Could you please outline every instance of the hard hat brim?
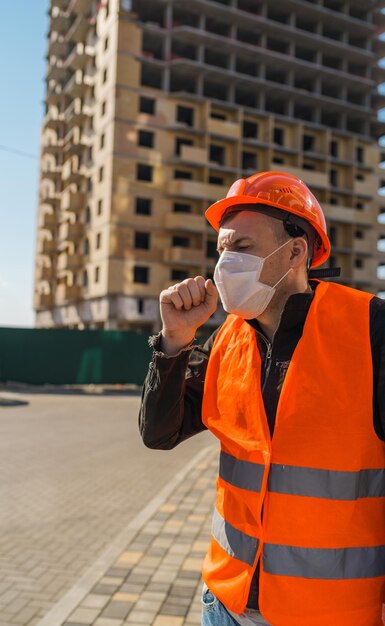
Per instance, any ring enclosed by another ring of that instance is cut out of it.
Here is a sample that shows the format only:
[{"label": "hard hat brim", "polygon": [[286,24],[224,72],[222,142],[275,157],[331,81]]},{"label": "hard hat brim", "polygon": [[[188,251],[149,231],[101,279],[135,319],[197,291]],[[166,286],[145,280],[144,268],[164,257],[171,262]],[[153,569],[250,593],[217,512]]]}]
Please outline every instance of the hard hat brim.
[{"label": "hard hat brim", "polygon": [[[304,218],[303,214],[292,210],[288,212],[288,208],[264,199],[259,200],[249,196],[232,196],[218,201],[208,207],[205,213],[205,217],[212,227],[218,232],[220,227],[220,223],[228,209],[231,207],[236,207],[240,205],[267,205],[278,208],[287,213],[291,213],[300,217]],[[311,267],[313,268],[321,265],[326,261],[330,254],[331,248],[329,240],[323,231],[316,222],[307,218],[307,221],[311,224],[318,234],[321,240],[322,245],[319,249],[314,251]]]}]

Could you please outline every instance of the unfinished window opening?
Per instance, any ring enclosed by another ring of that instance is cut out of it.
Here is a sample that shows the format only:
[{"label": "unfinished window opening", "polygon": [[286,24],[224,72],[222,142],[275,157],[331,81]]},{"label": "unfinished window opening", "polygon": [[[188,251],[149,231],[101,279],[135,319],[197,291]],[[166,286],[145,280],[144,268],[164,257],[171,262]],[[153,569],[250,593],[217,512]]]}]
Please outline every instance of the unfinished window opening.
[{"label": "unfinished window opening", "polygon": [[226,101],[227,99],[227,88],[228,90],[227,84],[220,83],[216,83],[208,78],[206,78],[204,82],[203,93],[204,96],[212,99]]},{"label": "unfinished window opening", "polygon": [[206,48],[204,54],[204,62],[209,65],[213,65],[222,68],[228,68],[228,56],[219,51],[208,48]]},{"label": "unfinished window opening", "polygon": [[283,54],[288,54],[289,52],[289,42],[284,40],[271,37],[267,37],[267,41],[266,45],[267,49]]},{"label": "unfinished window opening", "polygon": [[231,25],[228,23],[211,18],[208,17],[206,20],[206,31],[225,37],[229,37],[230,33]]},{"label": "unfinished window opening", "polygon": [[313,78],[308,77],[304,77],[297,75],[294,79],[294,86],[296,89],[303,90],[309,92],[313,92],[314,90],[314,82]]},{"label": "unfinished window opening", "polygon": [[225,165],[225,149],[223,146],[215,144],[210,144],[209,147],[209,161],[212,162],[218,163],[220,165]]},{"label": "unfinished window opening", "polygon": [[368,134],[367,131],[366,124],[364,120],[357,118],[352,118],[348,117],[346,127],[347,125],[347,130],[351,132],[364,135],[364,134]]},{"label": "unfinished window opening", "polygon": [[196,89],[196,81],[194,75],[190,75],[185,71],[181,72],[180,70],[177,71],[171,70],[170,85],[170,92],[180,92],[195,93]]},{"label": "unfinished window opening", "polygon": [[288,73],[283,70],[278,69],[273,67],[267,67],[265,72],[265,76],[266,80],[273,82],[275,82],[281,84],[287,84],[288,78]]},{"label": "unfinished window opening", "polygon": [[261,11],[261,3],[256,0],[238,0],[237,7],[239,10],[251,13],[256,15],[260,13]]},{"label": "unfinished window opening", "polygon": [[173,19],[172,26],[175,27],[182,25],[194,27],[199,27],[199,14],[188,11],[174,5],[173,12]]},{"label": "unfinished window opening", "polygon": [[260,41],[261,37],[260,33],[254,31],[250,31],[242,28],[238,28],[237,31],[237,37],[238,41],[251,45],[260,45]]},{"label": "unfinished window opening", "polygon": [[296,15],[296,28],[310,32],[316,32],[317,30],[317,22],[302,17],[298,15]]},{"label": "unfinished window opening", "polygon": [[257,154],[255,153],[246,151],[242,151],[242,169],[245,170],[256,170],[257,168],[257,161],[258,163]]},{"label": "unfinished window opening", "polygon": [[142,22],[150,22],[157,25],[162,26],[164,22],[164,7],[148,1],[144,0],[132,0],[132,12],[137,14]]},{"label": "unfinished window opening", "polygon": [[139,107],[139,111],[150,115],[154,115],[155,113],[155,99],[143,96],[141,97],[140,98]]},{"label": "unfinished window opening", "polygon": [[314,113],[314,107],[309,106],[300,104],[299,103],[295,103],[294,108],[294,117],[302,120],[310,122],[313,121]]},{"label": "unfinished window opening", "polygon": [[236,88],[235,95],[235,103],[241,106],[244,106],[253,109],[257,108],[258,97],[256,93],[251,91],[239,88]]},{"label": "unfinished window opening", "polygon": [[181,147],[185,145],[188,146],[193,146],[193,141],[188,139],[182,138],[178,138],[178,136],[175,140],[175,154],[180,157],[181,151]]},{"label": "unfinished window opening", "polygon": [[194,126],[194,109],[190,107],[188,107],[181,105],[177,105],[176,116],[176,118],[177,122],[186,124],[187,126],[192,127]]},{"label": "unfinished window opening", "polygon": [[177,58],[185,58],[193,60],[197,60],[197,48],[195,45],[191,45],[187,43],[182,42],[178,40],[173,40],[171,48],[171,60]]},{"label": "unfinished window opening", "polygon": [[243,123],[242,132],[243,138],[248,139],[257,139],[258,137],[258,124],[255,122],[244,120]]},{"label": "unfinished window opening", "polygon": [[339,113],[334,112],[334,113],[326,111],[322,111],[321,114],[321,124],[327,127],[340,128],[342,127],[341,116]]},{"label": "unfinished window opening", "polygon": [[163,42],[160,36],[148,31],[143,31],[142,49],[143,53],[146,57],[158,59],[160,60],[163,59]]},{"label": "unfinished window opening", "polygon": [[190,204],[182,203],[173,203],[173,212],[178,213],[192,213],[192,207]]},{"label": "unfinished window opening", "polygon": [[303,60],[309,62],[315,62],[316,60],[316,53],[314,49],[308,48],[301,46],[297,45],[295,48],[295,57],[301,60]]},{"label": "unfinished window opening", "polygon": [[236,72],[254,77],[259,75],[259,66],[255,63],[249,60],[237,57],[235,67]]},{"label": "unfinished window opening", "polygon": [[336,99],[341,98],[341,89],[340,85],[336,84],[323,82],[322,85],[321,90],[321,94],[324,96]]},{"label": "unfinished window opening", "polygon": [[150,87],[158,89],[161,89],[162,85],[162,69],[157,67],[153,65],[142,62],[141,67],[141,85],[146,87]]},{"label": "unfinished window opening", "polygon": [[267,95],[265,102],[265,110],[268,112],[279,115],[285,115],[287,110],[287,101],[283,98],[277,99]]},{"label": "unfinished window opening", "polygon": [[173,236],[172,239],[172,246],[175,247],[181,247],[188,248],[191,246],[191,242],[189,238],[188,237],[180,236]]},{"label": "unfinished window opening", "polygon": [[339,41],[341,41],[343,37],[343,31],[332,26],[327,24],[323,24],[322,32],[323,36],[332,39]]}]

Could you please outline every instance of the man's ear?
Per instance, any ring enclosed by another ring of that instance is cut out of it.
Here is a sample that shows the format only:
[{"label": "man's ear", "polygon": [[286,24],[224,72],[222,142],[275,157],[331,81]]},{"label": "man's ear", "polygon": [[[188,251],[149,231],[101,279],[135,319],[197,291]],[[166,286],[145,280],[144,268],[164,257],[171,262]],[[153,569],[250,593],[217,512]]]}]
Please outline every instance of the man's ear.
[{"label": "man's ear", "polygon": [[291,252],[291,258],[290,256],[291,266],[294,268],[298,267],[304,264],[306,264],[308,256],[308,245],[305,237],[296,237],[293,241]]}]

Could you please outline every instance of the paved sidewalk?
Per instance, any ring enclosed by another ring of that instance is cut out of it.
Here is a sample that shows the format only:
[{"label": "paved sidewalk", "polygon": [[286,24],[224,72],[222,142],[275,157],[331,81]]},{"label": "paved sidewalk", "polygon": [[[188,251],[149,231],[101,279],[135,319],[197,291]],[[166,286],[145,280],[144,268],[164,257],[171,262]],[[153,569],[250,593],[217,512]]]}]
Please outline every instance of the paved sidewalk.
[{"label": "paved sidewalk", "polygon": [[218,467],[218,450],[216,445],[212,445],[201,451],[186,470],[180,473],[155,501],[148,507],[133,525],[138,525],[128,543],[118,553],[105,570],[98,562],[37,626],[196,626],[200,623],[201,565],[209,542],[212,512],[215,494],[215,483]]}]

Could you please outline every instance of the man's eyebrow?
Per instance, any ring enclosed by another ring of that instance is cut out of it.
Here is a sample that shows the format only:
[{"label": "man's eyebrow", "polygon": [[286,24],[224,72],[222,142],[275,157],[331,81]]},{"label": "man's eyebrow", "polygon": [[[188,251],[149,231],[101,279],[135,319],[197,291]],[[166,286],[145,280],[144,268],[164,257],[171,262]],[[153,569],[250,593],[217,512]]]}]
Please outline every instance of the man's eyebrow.
[{"label": "man's eyebrow", "polygon": [[[231,245],[235,245],[240,243],[243,241],[254,241],[252,237],[248,236],[243,236],[238,238],[233,241],[229,241],[229,242]],[[221,244],[228,238],[224,237],[223,236],[222,240],[218,240],[217,250],[218,249],[220,249]]]}]

